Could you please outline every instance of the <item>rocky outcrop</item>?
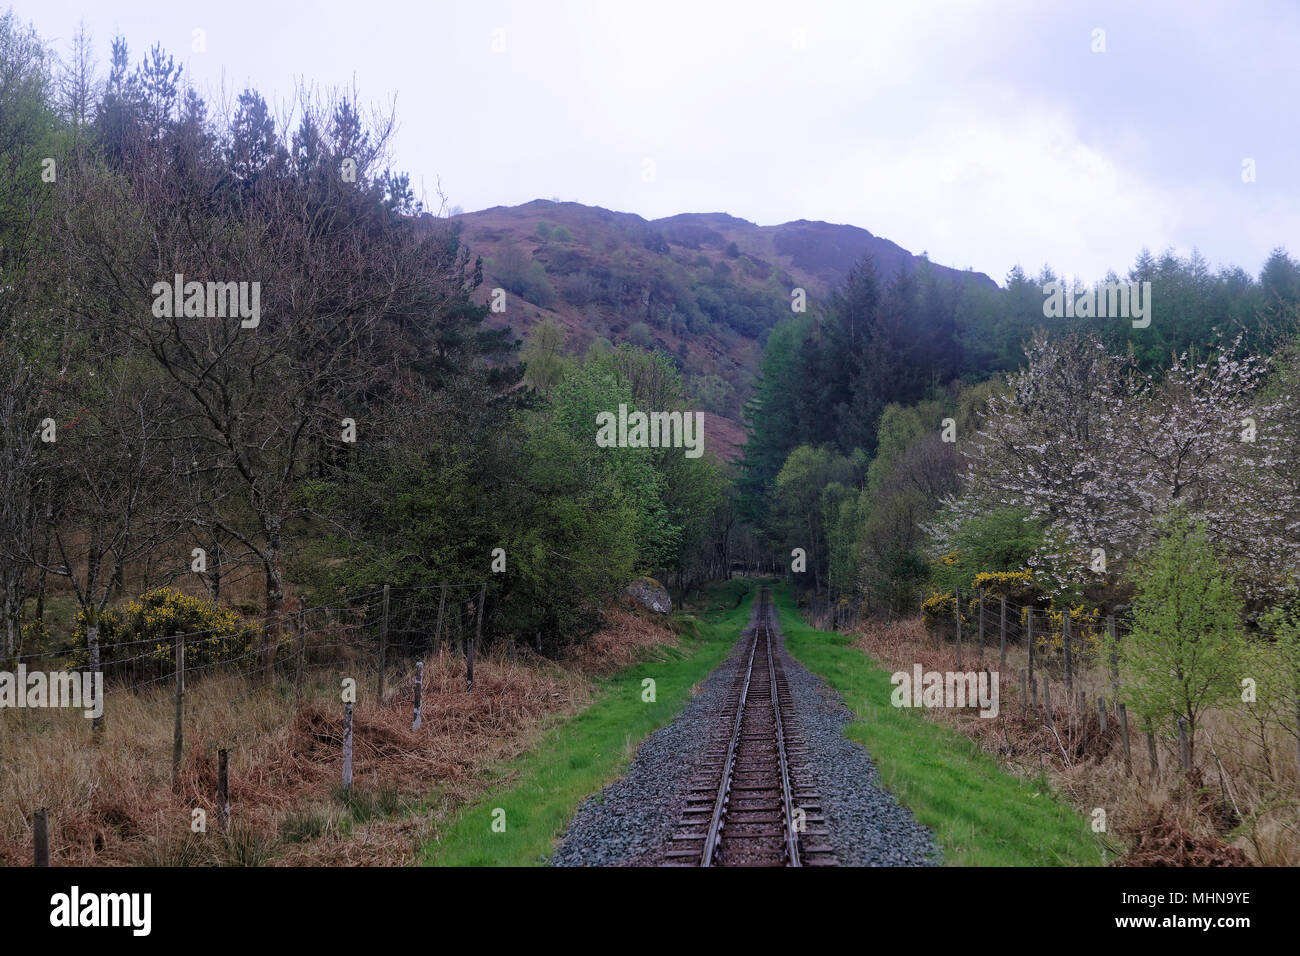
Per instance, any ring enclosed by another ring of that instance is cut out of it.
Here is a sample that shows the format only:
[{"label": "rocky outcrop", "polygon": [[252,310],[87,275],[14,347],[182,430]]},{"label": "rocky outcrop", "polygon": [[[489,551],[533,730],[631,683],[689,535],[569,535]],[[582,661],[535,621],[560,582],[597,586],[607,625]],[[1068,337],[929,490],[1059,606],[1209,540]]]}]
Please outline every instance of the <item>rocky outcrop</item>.
[{"label": "rocky outcrop", "polygon": [[643,577],[635,580],[626,587],[624,594],[641,607],[654,613],[661,614],[669,614],[672,610],[672,601],[668,592],[655,578]]}]

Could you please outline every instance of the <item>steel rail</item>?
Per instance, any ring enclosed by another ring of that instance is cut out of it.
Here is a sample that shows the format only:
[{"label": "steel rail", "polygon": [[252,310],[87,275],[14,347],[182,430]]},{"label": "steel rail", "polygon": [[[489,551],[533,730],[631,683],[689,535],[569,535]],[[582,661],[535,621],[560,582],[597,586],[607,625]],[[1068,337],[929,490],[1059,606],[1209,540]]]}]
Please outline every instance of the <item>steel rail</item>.
[{"label": "steel rail", "polygon": [[710,824],[701,853],[700,866],[705,867],[711,866],[720,842],[724,816],[732,785],[736,753],[752,675],[754,657],[758,644],[758,629],[755,628],[748,661],[744,683],[738,701],[736,716],[724,764],[723,773]]},{"label": "steel rail", "polygon": [[771,642],[771,630],[768,619],[770,605],[764,605],[764,635],[767,642],[769,673],[772,690],[772,698],[782,791],[783,821],[786,845],[787,865],[794,867],[801,867],[798,839],[793,827],[793,800],[791,791],[789,770],[785,745],[785,737],[780,710],[779,691]]}]

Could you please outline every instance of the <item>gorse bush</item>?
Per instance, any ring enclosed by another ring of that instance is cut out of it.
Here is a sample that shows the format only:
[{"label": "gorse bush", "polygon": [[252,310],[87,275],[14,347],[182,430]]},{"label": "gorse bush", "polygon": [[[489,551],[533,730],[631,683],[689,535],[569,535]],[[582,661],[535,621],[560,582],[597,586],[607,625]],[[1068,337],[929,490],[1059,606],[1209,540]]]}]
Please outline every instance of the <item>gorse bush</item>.
[{"label": "gorse bush", "polygon": [[1032,570],[1027,569],[1022,571],[998,571],[977,573],[973,580],[974,589],[985,591],[986,599],[995,601],[1003,596],[1012,604],[1031,605],[1037,596]]},{"label": "gorse bush", "polygon": [[[933,631],[953,628],[956,624],[956,595],[952,592],[932,592],[922,602],[921,609],[926,626]],[[963,600],[961,617],[963,629],[968,628],[971,623],[968,613],[969,605]]]},{"label": "gorse bush", "polygon": [[[176,635],[186,635],[186,667],[190,668],[238,658],[250,653],[258,630],[233,611],[206,600],[185,595],[173,588],[160,588],[148,592],[120,607],[107,610],[100,615],[98,636],[101,663],[107,673],[127,671],[129,664],[135,664],[132,673],[171,669]],[[87,615],[80,611],[76,618],[76,643],[75,664],[88,664]]]}]

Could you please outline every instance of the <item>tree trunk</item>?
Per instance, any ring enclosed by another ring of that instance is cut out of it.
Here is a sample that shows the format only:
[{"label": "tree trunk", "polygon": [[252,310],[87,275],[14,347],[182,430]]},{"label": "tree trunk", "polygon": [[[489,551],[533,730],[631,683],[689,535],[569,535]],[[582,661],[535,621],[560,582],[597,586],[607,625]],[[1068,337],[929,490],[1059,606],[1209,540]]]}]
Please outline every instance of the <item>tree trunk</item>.
[{"label": "tree trunk", "polygon": [[[100,671],[100,650],[98,638],[99,627],[96,619],[95,623],[91,623],[87,626],[86,635],[89,657],[91,675],[97,675]],[[102,714],[103,708],[97,699],[91,709],[101,713],[92,719],[92,729],[98,731],[102,729]],[[97,686],[101,683],[92,676],[92,686]]]}]

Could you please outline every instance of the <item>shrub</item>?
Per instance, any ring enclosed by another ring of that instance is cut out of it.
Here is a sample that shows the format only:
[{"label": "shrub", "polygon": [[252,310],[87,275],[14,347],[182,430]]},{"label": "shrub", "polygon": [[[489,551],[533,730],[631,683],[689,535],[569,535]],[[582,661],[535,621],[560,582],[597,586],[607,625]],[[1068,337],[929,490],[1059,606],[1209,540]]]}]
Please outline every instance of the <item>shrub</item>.
[{"label": "shrub", "polygon": [[[251,652],[258,629],[246,622],[234,611],[206,600],[185,595],[173,588],[160,588],[148,592],[118,608],[107,610],[99,616],[100,661],[106,673],[125,671],[128,660],[135,664],[131,673],[165,671],[171,668],[174,650],[172,637],[178,634],[197,635],[186,643],[186,668],[236,659]],[[86,640],[86,616],[84,610],[76,616],[76,642],[75,663],[81,666],[89,662]]]},{"label": "shrub", "polygon": [[[1105,625],[1097,608],[1088,609],[1083,604],[1075,604],[1068,607],[1071,631],[1071,648],[1073,654],[1086,655],[1090,661],[1102,648],[1105,636]],[[1046,620],[1035,611],[1035,645],[1039,650],[1053,649],[1061,652],[1064,647],[1064,622],[1065,610],[1053,607],[1046,612]],[[1021,610],[1020,618],[1022,629],[1027,626],[1027,608]]]},{"label": "shrub", "polygon": [[[954,592],[933,592],[922,601],[922,611],[925,624],[932,632],[938,631],[946,633],[954,628],[956,620],[956,598]],[[964,632],[970,625],[969,606],[963,601],[961,620]]]},{"label": "shrub", "polygon": [[988,592],[999,596],[1004,594],[1009,597],[1033,586],[1032,571],[1027,569],[1023,571],[1014,571],[980,572],[975,575],[973,584],[977,588],[981,588]]},{"label": "shrub", "polygon": [[653,338],[649,328],[644,322],[636,322],[629,327],[625,337],[628,342],[636,346],[643,348],[649,348],[653,343]]}]

